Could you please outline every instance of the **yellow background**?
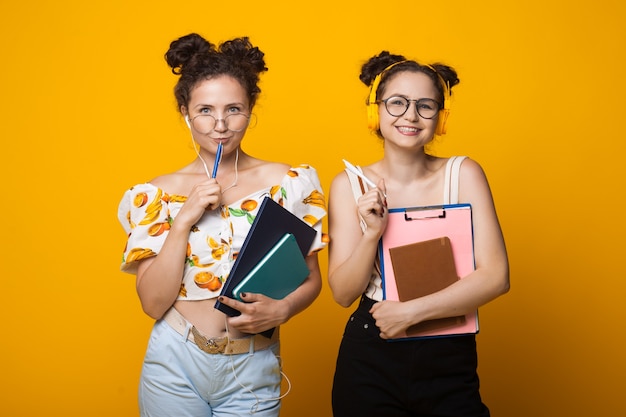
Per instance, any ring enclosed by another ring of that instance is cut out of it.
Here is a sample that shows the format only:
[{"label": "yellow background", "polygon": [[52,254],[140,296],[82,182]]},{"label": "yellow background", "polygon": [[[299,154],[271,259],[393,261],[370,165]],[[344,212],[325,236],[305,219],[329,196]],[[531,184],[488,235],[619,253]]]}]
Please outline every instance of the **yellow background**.
[{"label": "yellow background", "polygon": [[[342,157],[361,165],[381,157],[381,145],[365,128],[365,87],[357,80],[362,61],[386,48],[426,62],[443,61],[457,68],[460,78],[447,135],[434,149],[439,155],[466,154],[482,163],[489,177],[510,254],[512,292],[480,310],[479,361],[483,397],[496,417],[626,416],[623,388],[625,340],[624,204],[624,67],[626,6],[619,0],[581,2],[533,0],[519,1],[329,1],[306,2],[212,1],[4,1],[0,7],[0,31],[3,204],[0,352],[0,416],[137,416],[136,388],[151,321],[141,312],[132,277],[118,271],[125,236],[116,218],[117,203],[127,187],[180,167],[194,158],[185,126],[176,112],[172,89],[176,80],[162,58],[171,40],[195,30],[215,42],[246,35],[266,53],[269,72],[262,77],[263,95],[257,106],[258,126],[246,136],[245,149],[266,159],[315,165],[327,192],[332,177],[342,169]],[[331,381],[337,349],[348,311],[335,305],[326,285],[315,304],[282,328],[284,365],[294,388],[284,401],[283,416],[330,416]],[[327,252],[320,259],[325,272]]]}]

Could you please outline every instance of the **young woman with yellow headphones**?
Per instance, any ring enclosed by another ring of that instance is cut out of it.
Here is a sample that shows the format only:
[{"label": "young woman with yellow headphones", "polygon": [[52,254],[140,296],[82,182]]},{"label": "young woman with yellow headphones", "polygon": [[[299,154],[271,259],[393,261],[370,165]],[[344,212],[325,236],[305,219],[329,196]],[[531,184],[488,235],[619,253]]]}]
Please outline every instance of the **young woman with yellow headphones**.
[{"label": "young woman with yellow headphones", "polygon": [[[445,134],[452,89],[459,82],[455,69],[443,64],[426,65],[383,51],[363,64],[359,79],[371,89],[367,101],[368,126],[385,142],[383,158],[358,170],[377,187],[372,187],[348,170],[337,175],[331,185],[329,203],[329,283],[336,302],[347,308],[360,298],[357,309],[348,321],[339,351],[333,386],[333,412],[335,417],[360,416],[408,417],[413,416],[486,417],[490,414],[480,397],[475,334],[403,340],[397,339],[408,327],[427,320],[464,315],[507,292],[509,288],[509,271],[505,245],[487,179],[479,164],[466,157],[440,158],[426,151],[435,136]],[[475,271],[439,292],[405,302],[385,300],[378,258],[378,245],[387,225],[389,208],[441,205],[467,202],[472,207],[475,261]]]}]

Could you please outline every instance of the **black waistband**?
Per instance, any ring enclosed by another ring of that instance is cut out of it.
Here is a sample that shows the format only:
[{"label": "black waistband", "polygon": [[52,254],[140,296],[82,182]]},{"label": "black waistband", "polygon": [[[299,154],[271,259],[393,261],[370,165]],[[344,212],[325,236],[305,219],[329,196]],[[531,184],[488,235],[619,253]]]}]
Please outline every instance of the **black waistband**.
[{"label": "black waistband", "polygon": [[369,311],[374,304],[378,302],[363,295],[361,298],[358,308],[359,310],[368,311]]}]

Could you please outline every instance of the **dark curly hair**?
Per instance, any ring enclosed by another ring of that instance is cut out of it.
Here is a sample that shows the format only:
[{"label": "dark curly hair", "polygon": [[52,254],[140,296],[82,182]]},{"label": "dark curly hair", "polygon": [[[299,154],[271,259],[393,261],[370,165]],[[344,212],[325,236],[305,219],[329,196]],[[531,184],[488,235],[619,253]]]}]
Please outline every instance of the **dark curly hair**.
[{"label": "dark curly hair", "polygon": [[[440,101],[443,97],[443,87],[439,78],[440,75],[449,85],[451,89],[460,82],[456,72],[452,67],[439,63],[429,64],[421,64],[413,60],[409,60],[401,55],[392,55],[387,51],[383,51],[375,56],[370,58],[361,68],[360,80],[367,86],[371,86],[376,76],[384,72],[382,76],[376,92],[376,97],[380,97],[380,92],[383,91],[388,80],[395,74],[406,71],[425,73],[433,82],[438,92]],[[385,71],[387,67],[398,62],[398,64]]]},{"label": "dark curly hair", "polygon": [[259,48],[252,45],[247,37],[237,38],[221,43],[218,47],[194,32],[171,42],[169,49],[165,55],[165,59],[175,75],[181,75],[174,89],[179,111],[183,107],[188,107],[191,91],[202,81],[223,75],[231,76],[239,82],[246,91],[252,109],[261,91],[258,85],[260,74],[268,70],[264,61],[264,54]]}]

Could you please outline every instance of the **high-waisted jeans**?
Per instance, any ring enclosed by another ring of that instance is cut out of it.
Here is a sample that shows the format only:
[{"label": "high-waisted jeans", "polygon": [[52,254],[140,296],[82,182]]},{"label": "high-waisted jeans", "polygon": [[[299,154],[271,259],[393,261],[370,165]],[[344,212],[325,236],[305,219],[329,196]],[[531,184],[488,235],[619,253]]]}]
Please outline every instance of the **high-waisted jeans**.
[{"label": "high-waisted jeans", "polygon": [[281,369],[278,356],[279,344],[274,344],[268,349],[233,355],[209,354],[199,349],[198,346],[176,331],[162,319],[154,324],[144,361],[139,390],[139,403],[142,417],[200,417],[204,416],[235,417],[252,415],[262,417],[275,417],[279,415],[280,401]]}]

